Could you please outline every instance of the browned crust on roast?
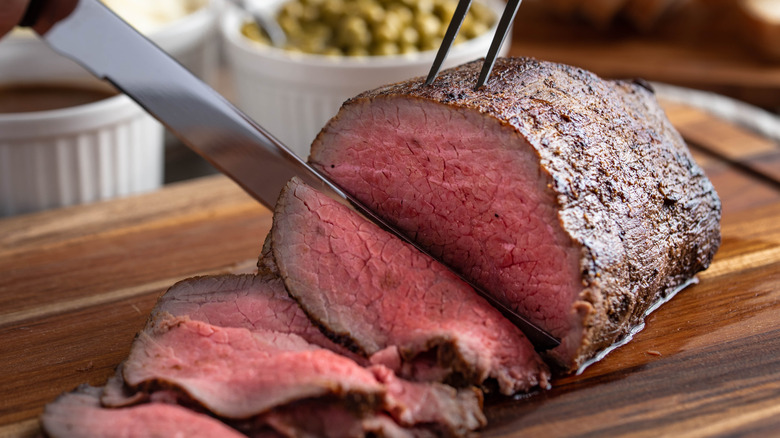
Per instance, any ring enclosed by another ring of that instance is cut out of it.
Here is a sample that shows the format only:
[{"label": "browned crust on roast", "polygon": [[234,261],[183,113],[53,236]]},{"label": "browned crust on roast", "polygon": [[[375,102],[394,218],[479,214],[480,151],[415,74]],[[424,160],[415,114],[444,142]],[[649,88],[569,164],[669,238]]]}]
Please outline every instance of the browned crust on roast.
[{"label": "browned crust on roast", "polygon": [[344,105],[374,99],[398,97],[426,100],[452,107],[477,111],[500,121],[509,131],[521,134],[538,154],[541,169],[557,199],[561,227],[581,250],[582,290],[571,309],[582,318],[585,336],[574,359],[551,355],[568,368],[577,367],[600,350],[614,342],[640,321],[650,305],[708,266],[720,244],[720,202],[712,185],[692,158],[684,142],[668,120],[648,86],[640,82],[607,81],[579,68],[524,58],[498,59],[488,84],[475,92],[473,88],[482,62],[476,61],[442,72],[432,86],[424,86],[422,78],[387,86],[361,94]]}]

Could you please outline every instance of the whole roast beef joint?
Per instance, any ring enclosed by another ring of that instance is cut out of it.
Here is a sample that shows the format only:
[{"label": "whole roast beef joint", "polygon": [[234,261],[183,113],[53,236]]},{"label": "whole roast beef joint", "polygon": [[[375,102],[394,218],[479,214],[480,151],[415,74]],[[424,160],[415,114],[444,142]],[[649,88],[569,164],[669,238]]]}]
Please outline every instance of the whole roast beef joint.
[{"label": "whole roast beef joint", "polygon": [[[83,385],[49,403],[41,417],[42,432],[49,437],[180,436],[271,437],[466,437],[488,425],[483,405],[484,393],[497,397],[541,393],[551,386],[551,374],[575,370],[624,337],[641,321],[650,307],[678,290],[709,265],[720,244],[720,202],[713,188],[645,84],[632,81],[607,81],[579,68],[524,58],[498,59],[488,84],[474,91],[480,61],[443,71],[430,87],[418,78],[368,91],[347,101],[314,141],[308,162],[432,254],[427,255],[294,177],[280,194],[268,236],[257,236],[259,257],[256,273],[202,276],[181,280],[161,296],[125,360],[103,388]],[[558,348],[537,353],[524,334],[452,270],[562,341]]]},{"label": "whole roast beef joint", "polygon": [[644,82],[608,81],[575,67],[523,58],[498,59],[488,84],[476,91],[472,88],[482,63],[477,61],[443,72],[431,86],[424,86],[420,78],[375,89],[349,100],[313,141],[310,163],[446,264],[561,341],[561,345],[547,355],[560,369],[574,370],[639,324],[650,306],[708,267],[720,243],[720,201],[712,186]]}]

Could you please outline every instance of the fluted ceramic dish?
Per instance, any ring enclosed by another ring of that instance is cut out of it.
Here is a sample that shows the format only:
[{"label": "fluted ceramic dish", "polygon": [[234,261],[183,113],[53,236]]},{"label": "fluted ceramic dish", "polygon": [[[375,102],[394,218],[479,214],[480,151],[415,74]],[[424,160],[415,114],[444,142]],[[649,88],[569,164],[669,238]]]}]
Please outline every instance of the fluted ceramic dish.
[{"label": "fluted ceramic dish", "polygon": [[[310,144],[323,126],[334,115],[345,100],[362,92],[381,85],[427,75],[436,54],[436,49],[407,55],[357,57],[334,57],[296,53],[250,41],[240,31],[246,16],[236,9],[226,6],[219,28],[225,42],[226,57],[231,68],[235,87],[236,105],[304,159],[308,156]],[[484,57],[488,51],[495,29],[495,25],[483,35],[454,46],[445,61],[445,68]],[[482,0],[493,11],[497,22],[504,8],[504,2],[497,0]],[[272,12],[285,0],[270,0],[262,4]],[[502,49],[502,55],[508,51],[508,42]]]}]

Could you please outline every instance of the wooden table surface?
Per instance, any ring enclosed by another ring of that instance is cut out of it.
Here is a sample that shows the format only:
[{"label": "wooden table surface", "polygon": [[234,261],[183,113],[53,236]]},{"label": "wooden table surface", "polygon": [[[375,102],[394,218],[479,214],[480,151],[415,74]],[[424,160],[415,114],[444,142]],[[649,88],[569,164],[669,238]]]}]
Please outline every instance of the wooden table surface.
[{"label": "wooden table surface", "polygon": [[[646,327],[630,342],[578,375],[555,378],[552,390],[534,393],[522,399],[489,399],[486,408],[490,423],[483,436],[657,436],[696,437],[722,435],[761,436],[780,433],[780,179],[780,145],[688,107],[668,103],[667,113],[687,140],[723,199],[722,246],[710,268],[698,276],[699,283],[683,291],[647,318]],[[148,195],[0,220],[0,436],[34,436],[38,430],[37,417],[46,403],[81,383],[102,384],[128,352],[135,333],[141,328],[157,297],[177,280],[200,274],[251,268],[271,223],[271,215],[221,175],[171,185]]]},{"label": "wooden table surface", "polygon": [[720,24],[715,22],[697,23],[686,19],[663,23],[656,31],[645,33],[629,30],[618,24],[602,31],[576,20],[555,18],[539,6],[544,0],[534,2],[523,2],[514,23],[510,54],[514,56],[528,56],[580,66],[608,78],[642,77],[647,80],[712,91],[780,112],[780,60],[770,62],[755,55],[736,35],[718,27],[735,20],[731,16]]}]

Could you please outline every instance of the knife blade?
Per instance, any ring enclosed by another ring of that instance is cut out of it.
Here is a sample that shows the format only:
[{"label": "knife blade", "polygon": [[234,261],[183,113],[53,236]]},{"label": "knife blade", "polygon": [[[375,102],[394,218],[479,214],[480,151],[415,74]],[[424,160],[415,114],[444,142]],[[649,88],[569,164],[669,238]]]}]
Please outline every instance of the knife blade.
[{"label": "knife blade", "polygon": [[[207,160],[265,206],[272,210],[281,190],[294,175],[310,186],[350,206],[370,220],[430,256],[428,252],[386,222],[324,175],[315,170],[250,118],[236,108],[222,96],[195,76],[97,0],[67,0],[74,6],[68,14],[56,20],[45,14],[45,0],[32,0],[22,24],[32,26],[54,50],[80,64],[94,75],[108,81],[131,98],[164,125],[185,144]],[[547,350],[560,344],[557,339],[508,308],[478,287],[465,279],[480,294],[523,331],[538,350]],[[36,25],[39,13],[41,18],[56,22]]]}]

